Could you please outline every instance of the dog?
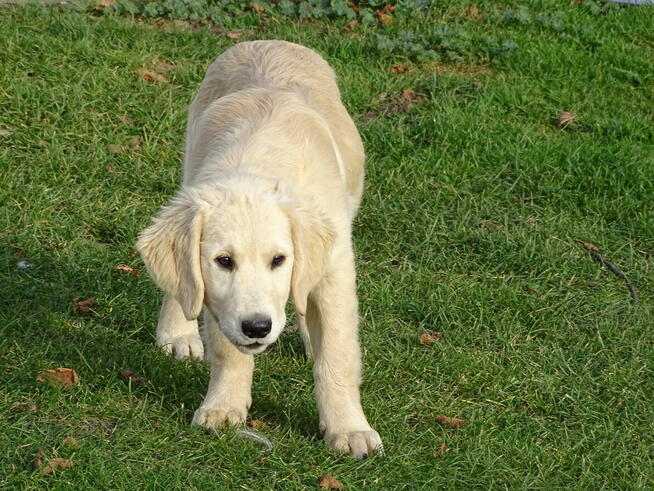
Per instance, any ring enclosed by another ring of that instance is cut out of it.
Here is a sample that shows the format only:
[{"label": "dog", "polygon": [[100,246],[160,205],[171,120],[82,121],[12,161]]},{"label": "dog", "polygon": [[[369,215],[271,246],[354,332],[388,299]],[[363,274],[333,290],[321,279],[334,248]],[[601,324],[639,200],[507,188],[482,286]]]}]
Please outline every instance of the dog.
[{"label": "dog", "polygon": [[[237,44],[221,54],[209,68],[189,109],[181,190],[141,234],[136,247],[152,277],[165,294],[157,326],[157,343],[178,358],[206,359],[211,367],[208,392],[192,421],[209,429],[228,425],[244,425],[250,405],[254,355],[262,352],[277,339],[286,324],[285,307],[290,295],[308,353],[313,353],[316,398],[324,440],[332,450],[363,458],[383,448],[379,434],[369,425],[360,402],[361,355],[358,340],[358,307],[351,225],[360,205],[364,178],[364,149],[359,133],[342,103],[335,75],[325,60],[309,48],[283,41],[256,41]],[[203,338],[199,333],[197,319],[204,310]]]}]

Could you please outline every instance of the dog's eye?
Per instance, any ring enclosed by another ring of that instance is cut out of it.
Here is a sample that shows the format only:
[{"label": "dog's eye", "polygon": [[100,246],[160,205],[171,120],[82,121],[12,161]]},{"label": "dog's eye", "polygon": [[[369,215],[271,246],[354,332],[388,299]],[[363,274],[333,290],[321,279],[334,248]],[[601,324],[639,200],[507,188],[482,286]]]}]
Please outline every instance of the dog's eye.
[{"label": "dog's eye", "polygon": [[222,267],[230,271],[234,269],[234,263],[231,257],[227,256],[220,256],[215,259],[216,263],[220,265]]},{"label": "dog's eye", "polygon": [[282,265],[286,259],[285,256],[281,255],[277,255],[276,257],[275,255],[271,263],[271,268],[276,268]]}]

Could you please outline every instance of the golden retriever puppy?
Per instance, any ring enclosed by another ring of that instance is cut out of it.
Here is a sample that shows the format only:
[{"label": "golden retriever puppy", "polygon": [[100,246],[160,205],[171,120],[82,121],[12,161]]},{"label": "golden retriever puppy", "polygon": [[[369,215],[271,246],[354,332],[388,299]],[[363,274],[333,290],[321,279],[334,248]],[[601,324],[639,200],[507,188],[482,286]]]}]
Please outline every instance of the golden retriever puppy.
[{"label": "golden retriever puppy", "polygon": [[[286,324],[285,307],[290,294],[307,347],[314,357],[315,393],[320,415],[320,427],[330,448],[361,458],[382,447],[380,437],[367,422],[360,403],[361,360],[358,339],[358,311],[351,229],[363,189],[364,150],[359,134],[342,104],[333,70],[319,55],[307,48],[283,41],[258,41],[239,44],[224,52],[210,67],[189,110],[182,188],[140,236],[137,247],[150,273],[165,294],[157,329],[157,343],[178,357],[207,358],[211,370],[208,392],[192,421],[210,429],[227,424],[244,424],[250,405],[254,355],[262,352],[277,339]],[[203,344],[196,321],[204,308]]]}]

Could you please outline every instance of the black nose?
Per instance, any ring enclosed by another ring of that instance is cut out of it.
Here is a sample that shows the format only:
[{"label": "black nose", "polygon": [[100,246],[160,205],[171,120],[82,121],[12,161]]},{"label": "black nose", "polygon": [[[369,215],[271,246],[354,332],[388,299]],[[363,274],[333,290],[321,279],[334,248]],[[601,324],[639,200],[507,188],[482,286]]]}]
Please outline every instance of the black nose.
[{"label": "black nose", "polygon": [[263,338],[271,331],[272,323],[271,319],[269,317],[261,316],[255,316],[251,318],[243,321],[242,320],[241,328],[243,332],[247,337],[252,338]]}]

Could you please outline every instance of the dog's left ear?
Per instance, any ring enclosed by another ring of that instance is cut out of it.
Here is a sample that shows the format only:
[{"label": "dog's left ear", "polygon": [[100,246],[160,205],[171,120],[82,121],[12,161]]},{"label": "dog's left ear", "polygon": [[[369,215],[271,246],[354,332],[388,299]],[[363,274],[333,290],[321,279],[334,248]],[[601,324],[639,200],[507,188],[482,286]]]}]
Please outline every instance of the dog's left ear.
[{"label": "dog's left ear", "polygon": [[294,261],[291,284],[294,306],[298,315],[305,316],[307,307],[307,299],[310,292],[324,275],[329,259],[335,237],[335,228],[329,219],[319,210],[305,206],[290,206],[287,211],[290,218],[292,231],[292,239],[294,250]]},{"label": "dog's left ear", "polygon": [[153,224],[140,234],[136,247],[157,285],[168,294],[174,296],[181,306],[185,316],[189,320],[197,319],[201,312],[204,296],[204,285],[201,273],[200,260],[200,242],[202,226],[202,214],[189,196],[181,193],[169,205],[165,207],[155,219]]}]

